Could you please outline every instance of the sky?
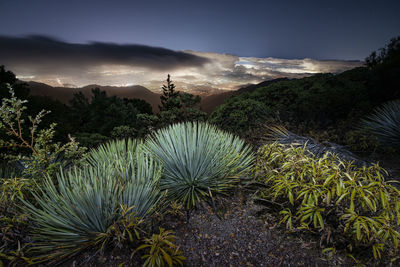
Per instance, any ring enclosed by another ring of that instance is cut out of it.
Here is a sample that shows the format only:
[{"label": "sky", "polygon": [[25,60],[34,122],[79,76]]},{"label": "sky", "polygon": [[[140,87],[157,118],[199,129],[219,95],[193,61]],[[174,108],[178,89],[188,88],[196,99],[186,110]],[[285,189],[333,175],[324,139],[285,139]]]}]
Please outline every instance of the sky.
[{"label": "sky", "polygon": [[141,84],[156,89],[169,72],[182,88],[192,90],[205,88],[222,89],[233,89],[243,84],[254,83],[279,77],[298,77],[319,72],[339,72],[360,65],[356,60],[362,60],[373,51],[385,45],[391,38],[400,35],[400,1],[356,1],[290,0],[268,1],[248,0],[244,1],[206,0],[199,1],[121,0],[0,0],[0,63],[5,65],[22,79],[41,81],[54,85],[80,86],[88,84],[119,85]]}]

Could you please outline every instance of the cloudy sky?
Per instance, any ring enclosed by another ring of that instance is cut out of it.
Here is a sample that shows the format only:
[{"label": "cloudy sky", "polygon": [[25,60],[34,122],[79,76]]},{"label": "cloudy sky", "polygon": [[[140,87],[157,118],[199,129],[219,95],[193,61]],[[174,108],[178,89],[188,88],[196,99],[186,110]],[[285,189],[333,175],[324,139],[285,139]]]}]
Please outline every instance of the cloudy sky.
[{"label": "cloudy sky", "polygon": [[154,0],[141,1],[123,0],[88,0],[84,1],[70,0],[0,0],[0,63],[17,74],[21,79],[41,81],[53,85],[79,86],[96,83],[103,85],[123,85],[139,84],[157,90],[169,72],[179,87],[185,90],[234,89],[241,85],[281,77],[300,77],[320,72],[338,72],[358,66],[370,52],[381,47],[393,37],[400,34],[399,1],[365,1],[268,0],[228,1],[224,0],[182,1],[172,0],[168,1]]}]

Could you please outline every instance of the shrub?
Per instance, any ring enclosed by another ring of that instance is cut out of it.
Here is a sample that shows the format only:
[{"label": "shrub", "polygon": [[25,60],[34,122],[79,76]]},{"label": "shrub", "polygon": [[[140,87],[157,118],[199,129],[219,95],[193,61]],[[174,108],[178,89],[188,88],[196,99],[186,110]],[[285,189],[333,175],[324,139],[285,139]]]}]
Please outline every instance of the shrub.
[{"label": "shrub", "polygon": [[18,161],[24,176],[36,178],[40,178],[47,174],[51,175],[62,166],[64,167],[72,161],[76,160],[84,153],[85,149],[80,147],[73,138],[69,136],[70,141],[63,145],[53,142],[56,124],[51,124],[49,128],[40,130],[38,128],[43,118],[49,111],[42,110],[35,117],[27,116],[31,124],[28,130],[25,126],[25,120],[26,100],[21,100],[16,97],[13,89],[9,87],[10,98],[4,98],[0,107],[0,131],[5,133],[8,137],[6,140],[0,139],[0,146],[11,150],[17,148],[22,150],[17,152],[28,151],[30,155],[26,156],[14,156],[8,155],[8,157]]},{"label": "shrub", "polygon": [[163,166],[163,173],[160,185],[163,190],[167,190],[168,196],[171,200],[177,200],[184,205],[187,209],[194,207],[199,201],[205,197],[211,197],[213,193],[222,192],[229,188],[236,182],[240,180],[240,176],[245,174],[248,171],[253,158],[250,146],[245,145],[244,141],[233,135],[222,131],[211,125],[204,123],[192,123],[188,122],[173,125],[157,131],[146,141],[146,148]]},{"label": "shrub", "polygon": [[27,199],[31,198],[30,192],[34,184],[32,179],[19,178],[11,167],[3,170],[0,180],[0,252],[0,266],[18,266],[25,265],[28,263],[32,263],[30,258],[26,257],[25,253],[30,241],[28,234],[31,229],[27,215],[21,212],[20,208],[21,204],[20,199]]},{"label": "shrub", "polygon": [[138,133],[137,129],[134,128],[126,125],[122,125],[120,126],[114,127],[110,134],[112,138],[117,139],[122,139],[133,138],[137,136],[138,134]]},{"label": "shrub", "polygon": [[158,234],[153,234],[151,238],[145,239],[145,243],[137,248],[137,250],[149,249],[149,253],[141,257],[145,260],[143,267],[164,267],[167,263],[169,267],[178,265],[183,266],[183,262],[185,259],[178,247],[174,244],[175,238],[172,231],[169,231],[162,228],[159,229],[160,233]]},{"label": "shrub", "polygon": [[255,178],[266,185],[266,189],[260,190],[258,197],[277,203],[281,208],[282,222],[286,223],[287,229],[299,229],[308,230],[321,235],[321,244],[339,248],[345,246],[350,250],[364,248],[371,248],[375,258],[380,258],[384,248],[397,250],[400,235],[396,227],[400,222],[399,206],[400,194],[399,190],[385,181],[386,171],[376,164],[357,168],[350,162],[344,162],[334,155],[326,152],[320,159],[315,157],[305,150],[305,147],[287,147],[274,143],[260,148],[254,169]]},{"label": "shrub", "polygon": [[387,146],[392,147],[399,151],[400,151],[400,100],[389,102],[384,104],[380,107],[376,108],[372,114],[363,120],[363,124],[375,135],[382,144]]},{"label": "shrub", "polygon": [[133,214],[140,219],[145,218],[152,212],[160,197],[157,184],[161,173],[161,167],[146,156],[141,154],[136,141],[129,140],[108,143],[90,152],[86,163],[82,169],[75,167],[69,171],[62,171],[58,174],[56,184],[50,177],[46,177],[43,187],[35,197],[38,207],[26,202],[26,209],[31,215],[33,220],[38,226],[33,236],[35,248],[39,253],[48,254],[44,259],[67,256],[86,248],[101,243],[104,248],[105,241],[112,239],[108,235],[119,231],[113,231],[108,228],[115,227],[115,222],[122,221],[122,225],[136,225],[136,223],[130,224],[125,221],[128,215]]},{"label": "shrub", "polygon": [[228,131],[233,132],[237,134],[244,135],[250,130],[256,127],[265,122],[267,118],[270,113],[270,109],[268,108],[262,103],[256,100],[251,99],[247,99],[239,100],[242,98],[240,97],[233,98],[229,99],[223,104],[216,108],[212,114],[210,115],[209,122],[218,125],[222,129]]},{"label": "shrub", "polygon": [[98,133],[78,132],[80,133],[75,133],[74,136],[76,136],[77,141],[86,147],[91,148],[97,147],[98,145],[103,144],[110,140],[107,136],[104,136]]}]

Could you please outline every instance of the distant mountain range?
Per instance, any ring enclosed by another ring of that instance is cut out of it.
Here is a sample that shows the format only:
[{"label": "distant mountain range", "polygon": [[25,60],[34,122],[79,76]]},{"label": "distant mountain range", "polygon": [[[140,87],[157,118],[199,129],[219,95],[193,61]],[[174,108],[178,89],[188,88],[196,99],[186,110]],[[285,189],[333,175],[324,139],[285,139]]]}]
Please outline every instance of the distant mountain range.
[{"label": "distant mountain range", "polygon": [[[117,96],[121,98],[135,98],[144,100],[152,106],[153,112],[158,112],[159,110],[158,106],[160,103],[160,94],[155,93],[145,87],[138,85],[124,87],[110,86],[102,86],[94,84],[79,88],[59,87],[55,87],[42,83],[30,81],[28,84],[30,89],[30,93],[33,95],[47,96],[55,100],[58,100],[66,105],[72,98],[75,93],[81,92],[88,98],[90,98],[92,93],[92,89],[97,88],[103,91],[106,91],[108,96]],[[202,95],[201,108],[204,111],[210,114],[216,107],[224,103],[224,102],[228,97],[245,92],[250,92],[261,86],[266,86],[274,82],[285,80],[286,78],[281,79],[277,79],[263,82],[258,84],[245,86],[237,90],[227,91],[220,90],[220,92],[206,96]]]},{"label": "distant mountain range", "polygon": [[108,96],[112,96],[114,95],[123,98],[135,98],[144,100],[150,104],[155,112],[158,112],[158,106],[160,103],[160,95],[151,91],[143,86],[137,85],[125,87],[108,86],[92,85],[88,85],[84,87],[79,88],[57,87],[53,87],[43,83],[33,82],[26,82],[29,86],[31,95],[47,96],[53,99],[58,100],[66,105],[73,98],[74,93],[82,92],[89,100],[92,94],[92,89],[97,88],[103,91],[106,91]]}]

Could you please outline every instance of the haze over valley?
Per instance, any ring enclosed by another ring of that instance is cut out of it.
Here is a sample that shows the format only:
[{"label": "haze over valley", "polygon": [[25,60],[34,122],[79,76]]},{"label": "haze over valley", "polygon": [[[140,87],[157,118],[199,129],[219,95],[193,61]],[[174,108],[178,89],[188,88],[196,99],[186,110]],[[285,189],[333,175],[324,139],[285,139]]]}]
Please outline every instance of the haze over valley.
[{"label": "haze over valley", "polygon": [[161,93],[161,85],[168,73],[172,76],[178,90],[200,95],[209,95],[223,92],[223,90],[236,90],[248,84],[255,84],[268,80],[285,77],[290,78],[299,78],[319,73],[339,73],[355,67],[361,66],[363,62],[356,60],[317,60],[308,58],[302,59],[282,59],[270,57],[244,57],[231,54],[207,52],[196,52],[191,50],[177,51],[164,48],[133,44],[121,44],[100,42],[78,43],[70,43],[50,37],[42,36],[12,37],[8,36],[0,36],[0,56],[2,63],[15,72],[18,78],[24,81],[34,81],[57,87],[83,87],[93,84],[104,86],[112,86],[127,87],[135,85],[143,86],[156,93]]}]

